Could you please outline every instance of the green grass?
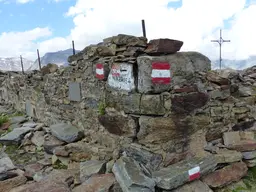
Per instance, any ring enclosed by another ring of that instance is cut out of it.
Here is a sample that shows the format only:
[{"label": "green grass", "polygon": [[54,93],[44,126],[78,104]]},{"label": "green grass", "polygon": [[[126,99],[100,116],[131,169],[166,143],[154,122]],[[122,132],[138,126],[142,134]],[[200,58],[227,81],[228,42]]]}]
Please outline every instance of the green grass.
[{"label": "green grass", "polygon": [[24,116],[25,114],[21,112],[18,111],[16,112],[15,113],[10,115],[10,117]]},{"label": "green grass", "polygon": [[3,124],[8,122],[9,121],[9,117],[6,115],[0,115],[0,126],[4,125]]},{"label": "green grass", "polygon": [[54,169],[66,169],[69,168],[65,165],[59,160],[57,160],[57,161],[53,166]]},{"label": "green grass", "polygon": [[252,167],[254,168],[250,168],[249,167],[247,176],[243,178],[243,183],[246,185],[244,186],[239,186],[231,191],[234,192],[252,192],[256,190],[256,167]]},{"label": "green grass", "polygon": [[248,189],[250,189],[250,190],[255,187],[256,189],[256,167],[252,167],[254,168],[249,168],[247,176],[243,179],[245,180],[243,180]]},{"label": "green grass", "polygon": [[106,104],[101,102],[102,103],[99,103],[98,107],[98,111],[100,115],[104,115],[105,113]]}]

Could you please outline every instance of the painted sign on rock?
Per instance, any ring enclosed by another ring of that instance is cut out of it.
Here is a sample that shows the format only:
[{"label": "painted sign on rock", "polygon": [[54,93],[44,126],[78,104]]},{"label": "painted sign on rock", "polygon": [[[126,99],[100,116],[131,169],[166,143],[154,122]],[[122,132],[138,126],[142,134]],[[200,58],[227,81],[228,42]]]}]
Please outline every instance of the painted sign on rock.
[{"label": "painted sign on rock", "polygon": [[104,78],[104,68],[103,64],[96,64],[96,78],[100,79],[101,80],[105,79]]},{"label": "painted sign on rock", "polygon": [[170,64],[166,62],[155,62],[153,63],[152,64],[152,73],[151,75],[152,79],[152,83],[155,84],[170,84],[171,80]]},{"label": "painted sign on rock", "polygon": [[121,63],[123,64],[114,64],[111,69],[108,79],[108,85],[113,88],[122,90],[129,91],[133,90],[135,87],[133,73],[133,65],[125,63]]},{"label": "painted sign on rock", "polygon": [[196,179],[200,178],[200,167],[198,166],[193,168],[188,171],[189,177],[189,181],[192,181]]}]

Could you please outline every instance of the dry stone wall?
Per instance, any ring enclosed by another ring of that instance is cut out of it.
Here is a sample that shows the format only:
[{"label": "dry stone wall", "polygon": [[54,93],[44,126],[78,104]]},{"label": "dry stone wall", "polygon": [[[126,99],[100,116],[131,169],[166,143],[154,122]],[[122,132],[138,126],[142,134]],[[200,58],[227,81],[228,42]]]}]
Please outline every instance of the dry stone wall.
[{"label": "dry stone wall", "polygon": [[[89,46],[79,53],[69,57],[70,67],[57,69],[55,65],[51,64],[39,71],[35,71],[24,75],[12,72],[1,73],[1,99],[2,103],[13,105],[17,110],[24,111],[29,115],[44,122],[49,125],[60,122],[68,122],[78,127],[103,146],[112,146],[112,152],[123,145],[135,142],[163,155],[170,153],[180,153],[188,150],[197,151],[195,155],[200,154],[196,148],[201,148],[206,141],[212,141],[221,137],[223,132],[232,129],[246,129],[253,125],[256,116],[255,109],[255,67],[242,73],[224,71],[224,75],[211,71],[211,61],[205,56],[196,52],[178,52],[183,43],[179,41],[165,39],[155,40],[148,43],[146,38],[130,36],[121,34],[107,39],[97,45]],[[195,136],[201,143],[194,143]]]},{"label": "dry stone wall", "polygon": [[[238,181],[247,174],[248,168],[256,166],[255,159],[256,142],[255,138],[256,124],[256,66],[250,68],[240,72],[230,70],[216,71],[211,71],[211,63],[207,57],[197,52],[179,52],[183,42],[175,40],[165,39],[152,40],[148,43],[146,38],[120,34],[116,36],[105,39],[99,44],[89,46],[79,53],[68,58],[70,66],[66,68],[59,68],[54,64],[49,64],[40,71],[33,71],[24,75],[18,72],[0,72],[0,97],[1,105],[8,105],[45,124],[51,132],[43,142],[44,150],[48,153],[59,157],[63,156],[79,162],[83,159],[92,159],[80,163],[80,178],[83,183],[89,175],[87,168],[91,166],[95,168],[97,173],[101,172],[103,166],[110,167],[123,191],[155,191],[155,187],[161,191],[176,189],[180,192],[190,186],[196,190],[201,187],[208,190],[222,187],[234,181]],[[6,143],[10,141],[10,135],[16,138],[18,129],[14,129],[12,132],[0,138],[0,142]],[[203,180],[193,182],[180,188],[183,184],[199,179]],[[27,133],[32,129],[20,129]],[[57,146],[61,146],[58,153]],[[40,133],[34,132],[35,136]],[[226,178],[221,180],[217,178]]]}]

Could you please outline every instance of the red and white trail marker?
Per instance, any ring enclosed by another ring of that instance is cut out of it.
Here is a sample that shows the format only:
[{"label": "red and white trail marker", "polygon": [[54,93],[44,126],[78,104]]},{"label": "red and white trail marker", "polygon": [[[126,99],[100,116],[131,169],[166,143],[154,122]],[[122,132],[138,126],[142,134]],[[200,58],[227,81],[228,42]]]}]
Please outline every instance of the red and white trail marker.
[{"label": "red and white trail marker", "polygon": [[96,64],[96,78],[100,79],[100,80],[104,79],[104,68],[103,64]]},{"label": "red and white trail marker", "polygon": [[189,177],[189,181],[192,181],[196,179],[200,178],[200,167],[198,166],[193,168],[188,171]]},{"label": "red and white trail marker", "polygon": [[157,84],[170,84],[171,80],[170,64],[166,62],[155,62],[153,63],[152,64],[152,73],[151,75],[152,79],[152,83]]}]

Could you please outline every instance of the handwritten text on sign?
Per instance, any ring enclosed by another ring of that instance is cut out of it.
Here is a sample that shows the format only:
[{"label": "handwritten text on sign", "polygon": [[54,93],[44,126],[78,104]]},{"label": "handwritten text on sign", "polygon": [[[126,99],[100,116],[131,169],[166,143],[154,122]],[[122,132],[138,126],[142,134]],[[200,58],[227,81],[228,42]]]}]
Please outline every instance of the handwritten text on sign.
[{"label": "handwritten text on sign", "polygon": [[152,83],[155,84],[170,84],[171,80],[170,64],[165,62],[155,62],[153,63],[152,64],[152,73],[151,75],[152,79]]},{"label": "handwritten text on sign", "polygon": [[130,91],[135,88],[134,82],[133,71],[133,66],[130,64],[123,63],[121,64],[114,64],[111,69],[108,79],[108,82],[109,86],[122,90]]}]

